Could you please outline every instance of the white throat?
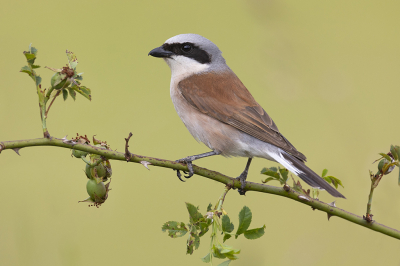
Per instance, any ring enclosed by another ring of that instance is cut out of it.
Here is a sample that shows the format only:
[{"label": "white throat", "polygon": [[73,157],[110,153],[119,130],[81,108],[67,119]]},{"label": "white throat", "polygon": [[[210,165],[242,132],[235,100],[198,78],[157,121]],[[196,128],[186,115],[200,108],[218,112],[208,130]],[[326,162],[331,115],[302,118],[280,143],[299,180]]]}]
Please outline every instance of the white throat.
[{"label": "white throat", "polygon": [[181,80],[185,78],[194,74],[198,74],[207,70],[210,66],[209,64],[202,64],[195,60],[184,56],[178,56],[174,55],[170,57],[172,58],[164,58],[164,59],[170,68],[171,70],[171,81],[174,80]]}]

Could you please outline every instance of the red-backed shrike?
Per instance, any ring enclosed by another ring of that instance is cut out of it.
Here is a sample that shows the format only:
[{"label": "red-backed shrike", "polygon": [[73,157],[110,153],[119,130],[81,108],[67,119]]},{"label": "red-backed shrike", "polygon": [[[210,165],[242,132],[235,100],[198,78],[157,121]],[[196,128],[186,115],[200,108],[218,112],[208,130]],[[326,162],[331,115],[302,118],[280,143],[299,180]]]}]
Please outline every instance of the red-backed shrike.
[{"label": "red-backed shrike", "polygon": [[275,123],[257,102],[235,74],[227,65],[218,47],[206,38],[195,34],[181,34],[168,39],[163,45],[150,51],[149,55],[156,57],[163,58],[171,69],[170,94],[177,113],[189,131],[195,139],[202,142],[212,150],[211,152],[187,157],[178,161],[184,162],[188,165],[189,173],[187,178],[193,175],[192,161],[212,155],[235,156],[247,157],[248,161],[245,169],[239,178],[242,184],[241,194],[244,194],[245,182],[250,164],[253,157],[260,157],[279,163],[298,176],[311,186],[326,190],[335,197],[345,197],[304,164],[306,157],[295,148],[279,131]]}]

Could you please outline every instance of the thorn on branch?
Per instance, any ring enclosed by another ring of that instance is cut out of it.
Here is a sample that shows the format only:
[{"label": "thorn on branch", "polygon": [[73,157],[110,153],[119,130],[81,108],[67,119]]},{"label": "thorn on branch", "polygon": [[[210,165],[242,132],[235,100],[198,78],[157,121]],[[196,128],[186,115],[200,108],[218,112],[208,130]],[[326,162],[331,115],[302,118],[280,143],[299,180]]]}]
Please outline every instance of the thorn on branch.
[{"label": "thorn on branch", "polygon": [[63,143],[67,144],[76,145],[77,143],[74,139],[70,140],[67,139],[67,136],[69,135],[67,135],[61,139]]},{"label": "thorn on branch", "polygon": [[332,207],[336,207],[335,202],[337,201],[333,201],[333,202],[327,204]]},{"label": "thorn on branch", "polygon": [[128,138],[125,138],[126,143],[125,148],[125,158],[128,163],[131,160],[132,156],[132,155],[129,151],[128,146],[129,148],[128,142],[129,144],[129,141],[133,134],[130,131]]},{"label": "thorn on branch", "polygon": [[22,148],[13,148],[12,150],[16,152],[19,156],[21,156],[19,152],[19,150]]},{"label": "thorn on branch", "polygon": [[153,164],[147,161],[140,161],[140,162],[143,166],[149,170],[151,170],[148,168],[148,164],[149,165]]},{"label": "thorn on branch", "polygon": [[311,200],[307,197],[303,195],[299,195],[298,198],[305,201],[309,201]]}]

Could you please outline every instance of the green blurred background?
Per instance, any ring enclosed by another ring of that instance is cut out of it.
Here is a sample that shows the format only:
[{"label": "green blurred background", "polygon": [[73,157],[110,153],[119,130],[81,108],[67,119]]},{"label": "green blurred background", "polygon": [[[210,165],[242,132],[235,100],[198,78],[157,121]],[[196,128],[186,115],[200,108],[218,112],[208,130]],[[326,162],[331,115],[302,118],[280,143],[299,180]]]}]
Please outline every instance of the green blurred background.
[{"label": "green blurred background", "polygon": [[[42,137],[37,98],[32,80],[25,74],[17,72],[26,63],[22,53],[31,43],[39,50],[36,64],[58,68],[66,64],[65,49],[73,51],[79,58],[78,72],[84,72],[84,84],[92,89],[92,103],[79,96],[75,102],[58,99],[49,114],[48,127],[52,137],[75,136],[76,132],[108,141],[112,148],[123,151],[125,138],[131,130],[134,135],[130,144],[132,153],[169,159],[176,159],[208,151],[204,145],[196,143],[176,114],[169,96],[170,71],[163,61],[147,56],[148,52],[172,36],[182,33],[198,33],[210,39],[220,47],[227,62],[277,124],[280,130],[308,159],[308,165],[320,174],[324,168],[343,181],[345,189],[340,189],[348,200],[337,200],[337,206],[360,215],[364,214],[370,185],[368,170],[377,168],[372,163],[378,157],[377,152],[388,152],[391,143],[400,145],[398,114],[400,70],[399,1],[198,1],[2,1],[0,11],[0,46],[2,53],[0,64],[0,141]],[[77,202],[86,198],[84,163],[71,157],[69,150],[51,147],[21,149],[21,158],[8,149],[0,155],[1,190],[0,197],[0,265],[204,265],[199,258],[207,253],[209,237],[203,237],[201,247],[191,256],[185,254],[185,238],[171,239],[161,231],[161,225],[168,220],[186,221],[188,217],[184,201],[197,205],[204,211],[209,202],[215,202],[224,189],[222,184],[196,176],[184,183],[179,182],[172,170],[153,167],[148,171],[141,165],[122,162],[112,162],[114,174],[108,201],[98,209]],[[267,225],[264,238],[252,241],[243,239],[227,242],[243,251],[234,265],[399,265],[399,241],[334,217],[328,222],[325,214],[285,198],[259,193],[249,193],[243,197],[232,191],[227,196],[225,206],[236,226],[238,211],[246,204],[253,212],[253,227]],[[374,196],[373,211],[376,221],[400,229],[400,191],[396,171],[382,180]],[[247,161],[243,158],[213,157],[198,161],[198,165],[219,171],[233,177],[239,175]],[[260,169],[276,164],[257,158],[251,168],[249,180],[260,182]],[[52,71],[40,68],[44,86],[48,86]],[[335,199],[323,192],[320,199],[329,202]]]}]

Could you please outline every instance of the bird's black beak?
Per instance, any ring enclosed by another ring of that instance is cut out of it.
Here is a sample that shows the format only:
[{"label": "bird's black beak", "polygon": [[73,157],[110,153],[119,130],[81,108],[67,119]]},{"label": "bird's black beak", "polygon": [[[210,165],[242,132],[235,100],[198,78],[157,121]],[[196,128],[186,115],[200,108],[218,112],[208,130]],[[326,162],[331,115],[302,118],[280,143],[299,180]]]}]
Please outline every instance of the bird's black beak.
[{"label": "bird's black beak", "polygon": [[170,51],[164,50],[162,46],[160,46],[150,51],[148,55],[150,55],[154,57],[163,58],[168,58],[174,54],[174,53]]}]

